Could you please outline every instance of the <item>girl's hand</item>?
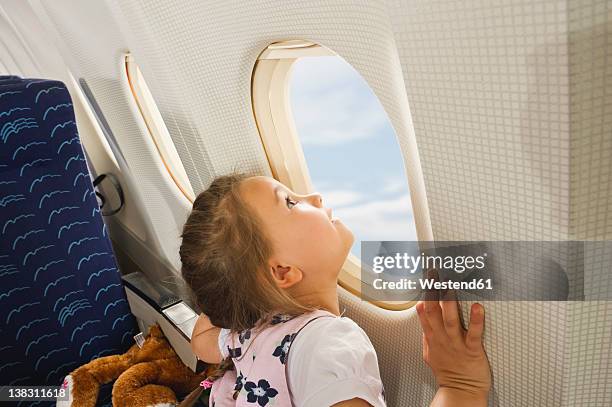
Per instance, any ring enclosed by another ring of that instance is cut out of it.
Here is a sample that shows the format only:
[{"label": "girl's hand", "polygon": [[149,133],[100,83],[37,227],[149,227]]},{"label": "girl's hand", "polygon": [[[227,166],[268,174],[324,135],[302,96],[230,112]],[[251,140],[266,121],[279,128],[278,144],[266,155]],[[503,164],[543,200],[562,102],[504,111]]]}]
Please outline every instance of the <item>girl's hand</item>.
[{"label": "girl's hand", "polygon": [[471,309],[470,325],[467,331],[463,329],[460,321],[457,301],[436,301],[422,301],[417,304],[416,308],[423,331],[423,357],[434,373],[439,389],[433,401],[431,406],[474,406],[479,405],[486,406],[491,383],[491,373],[487,358],[482,342],[482,336],[484,325],[484,308],[479,304],[474,304]]}]

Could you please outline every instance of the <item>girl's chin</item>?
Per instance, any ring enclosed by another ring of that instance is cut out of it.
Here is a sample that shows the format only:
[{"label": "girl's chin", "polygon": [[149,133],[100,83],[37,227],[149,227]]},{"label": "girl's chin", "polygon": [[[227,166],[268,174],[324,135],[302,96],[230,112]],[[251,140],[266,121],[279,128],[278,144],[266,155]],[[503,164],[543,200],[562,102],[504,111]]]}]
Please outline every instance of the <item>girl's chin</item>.
[{"label": "girl's chin", "polygon": [[343,223],[338,219],[334,219],[333,223],[334,223],[339,230],[342,235],[344,241],[345,240],[346,241],[349,248],[349,251],[352,246],[354,242],[354,235],[352,231]]}]

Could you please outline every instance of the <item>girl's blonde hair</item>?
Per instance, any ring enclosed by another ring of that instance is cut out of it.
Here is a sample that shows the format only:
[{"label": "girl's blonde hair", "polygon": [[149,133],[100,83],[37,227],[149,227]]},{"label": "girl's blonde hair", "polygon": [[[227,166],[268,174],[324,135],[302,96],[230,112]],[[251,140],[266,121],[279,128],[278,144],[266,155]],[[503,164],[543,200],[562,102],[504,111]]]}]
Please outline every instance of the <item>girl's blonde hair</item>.
[{"label": "girl's blonde hair", "polygon": [[193,293],[196,304],[210,319],[215,326],[229,329],[236,332],[254,327],[258,321],[265,321],[275,313],[298,315],[311,310],[296,301],[277,286],[270,275],[268,262],[272,254],[272,245],[270,239],[265,235],[260,221],[257,216],[248,206],[239,193],[240,184],[249,177],[244,174],[232,174],[216,178],[206,190],[199,194],[194,202],[192,211],[183,228],[180,255],[182,266],[182,276]]}]

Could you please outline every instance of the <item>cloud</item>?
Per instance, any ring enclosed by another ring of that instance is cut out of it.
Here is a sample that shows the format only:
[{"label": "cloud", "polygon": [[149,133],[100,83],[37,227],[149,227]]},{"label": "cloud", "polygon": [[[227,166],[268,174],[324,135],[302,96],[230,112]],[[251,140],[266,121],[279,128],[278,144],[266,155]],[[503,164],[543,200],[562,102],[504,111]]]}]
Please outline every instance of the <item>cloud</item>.
[{"label": "cloud", "polygon": [[305,58],[297,62],[291,80],[291,100],[293,115],[301,142],[305,145],[332,145],[346,143],[353,140],[379,136],[388,131],[390,124],[387,116],[380,103],[363,78],[347,63],[338,57],[321,57],[319,58]]},{"label": "cloud", "polygon": [[363,80],[359,73],[347,62],[342,57],[325,56],[327,57],[309,57],[300,59],[292,66],[292,88],[302,94],[311,94],[320,92],[341,85],[345,85],[357,81]]},{"label": "cloud", "polygon": [[405,192],[408,188],[408,181],[404,178],[394,177],[385,180],[384,184],[381,189],[383,193],[394,194]]},{"label": "cloud", "polygon": [[411,206],[410,196],[406,194],[396,198],[381,200],[367,201],[356,205],[334,209],[334,214],[353,231],[356,240],[416,240],[416,231]]},{"label": "cloud", "polygon": [[321,192],[323,199],[324,204],[326,207],[335,208],[346,207],[352,205],[356,202],[364,199],[363,195],[355,191],[347,190],[336,190],[334,191]]}]

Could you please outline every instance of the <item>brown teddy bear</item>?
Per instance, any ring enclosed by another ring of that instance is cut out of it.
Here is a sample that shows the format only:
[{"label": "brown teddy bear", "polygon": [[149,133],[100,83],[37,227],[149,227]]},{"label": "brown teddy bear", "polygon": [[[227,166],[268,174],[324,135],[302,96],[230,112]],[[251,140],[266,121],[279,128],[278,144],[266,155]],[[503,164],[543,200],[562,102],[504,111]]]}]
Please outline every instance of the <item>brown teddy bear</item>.
[{"label": "brown teddy bear", "polygon": [[135,344],[125,353],[121,355],[113,355],[96,359],[76,369],[67,376],[64,382],[64,386],[69,392],[71,400],[62,402],[58,401],[57,406],[64,407],[95,407],[100,385],[116,380],[112,390],[112,402],[114,407],[124,407],[173,406],[177,404],[177,395],[184,395],[197,388],[206,373],[196,374],[184,365],[167,341],[158,325],[150,326],[149,334],[141,347]]}]

